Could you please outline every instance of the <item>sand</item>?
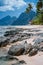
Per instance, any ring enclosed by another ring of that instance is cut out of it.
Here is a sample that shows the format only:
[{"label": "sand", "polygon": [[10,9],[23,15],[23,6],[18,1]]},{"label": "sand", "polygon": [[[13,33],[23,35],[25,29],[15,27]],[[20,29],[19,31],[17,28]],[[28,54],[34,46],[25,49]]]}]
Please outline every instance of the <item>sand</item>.
[{"label": "sand", "polygon": [[[24,60],[26,63],[26,65],[43,65],[43,52],[38,52],[38,54],[34,56],[30,57],[29,58],[29,54],[25,55],[17,56],[15,57],[18,58],[20,60]],[[29,45],[29,43],[34,44],[33,40],[38,38],[36,37],[38,36],[34,36],[29,39],[26,39],[22,41],[19,41],[13,44],[9,45],[5,46],[7,47],[0,48],[0,58],[2,56],[6,56],[8,51],[11,46],[12,45],[16,44],[20,44],[24,41],[26,40],[28,43]],[[17,28],[21,28],[28,29],[26,28],[31,29],[38,29],[42,31],[43,34],[43,26],[39,25],[41,26],[37,25],[39,26],[33,25],[34,26],[29,25],[31,26],[14,26]],[[10,61],[6,61],[0,60],[0,65],[11,65],[17,61],[14,60]],[[36,33],[38,33],[37,31]],[[25,65],[25,64],[24,63],[24,65]]]}]

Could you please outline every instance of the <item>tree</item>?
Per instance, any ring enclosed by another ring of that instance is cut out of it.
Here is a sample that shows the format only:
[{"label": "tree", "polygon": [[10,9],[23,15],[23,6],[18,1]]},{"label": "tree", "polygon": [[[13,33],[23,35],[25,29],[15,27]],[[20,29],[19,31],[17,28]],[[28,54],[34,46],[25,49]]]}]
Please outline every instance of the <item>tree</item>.
[{"label": "tree", "polygon": [[31,24],[38,25],[43,25],[43,0],[39,0],[37,3],[37,7],[36,5],[37,10],[37,14],[35,18],[33,19]]},{"label": "tree", "polygon": [[43,0],[39,0],[37,3],[36,9],[37,7],[37,13],[40,13],[43,7]]},{"label": "tree", "polygon": [[32,6],[29,2],[27,9],[26,7],[26,13],[30,12],[32,8]]}]

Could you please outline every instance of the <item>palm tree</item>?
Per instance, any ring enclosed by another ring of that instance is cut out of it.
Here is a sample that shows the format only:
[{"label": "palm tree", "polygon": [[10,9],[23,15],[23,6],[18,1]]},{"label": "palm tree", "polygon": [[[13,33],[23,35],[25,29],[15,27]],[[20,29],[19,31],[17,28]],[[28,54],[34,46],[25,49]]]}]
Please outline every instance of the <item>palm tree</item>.
[{"label": "palm tree", "polygon": [[43,5],[43,0],[39,0],[37,3],[36,9],[37,7],[37,13],[40,13],[41,9],[42,11]]},{"label": "palm tree", "polygon": [[29,3],[27,8],[26,9],[26,13],[29,13],[31,11],[32,7],[33,6]]}]

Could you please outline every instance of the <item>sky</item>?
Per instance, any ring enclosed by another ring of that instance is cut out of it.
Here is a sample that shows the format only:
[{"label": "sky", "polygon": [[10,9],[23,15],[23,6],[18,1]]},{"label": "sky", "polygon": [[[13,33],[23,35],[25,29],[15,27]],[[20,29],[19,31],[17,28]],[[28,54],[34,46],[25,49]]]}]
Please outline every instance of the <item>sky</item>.
[{"label": "sky", "polygon": [[31,3],[33,7],[33,11],[36,11],[36,4],[38,0],[0,0],[0,19],[8,15],[12,16],[10,17],[14,16],[18,17],[21,13],[25,11],[25,10],[28,5],[28,3]]}]

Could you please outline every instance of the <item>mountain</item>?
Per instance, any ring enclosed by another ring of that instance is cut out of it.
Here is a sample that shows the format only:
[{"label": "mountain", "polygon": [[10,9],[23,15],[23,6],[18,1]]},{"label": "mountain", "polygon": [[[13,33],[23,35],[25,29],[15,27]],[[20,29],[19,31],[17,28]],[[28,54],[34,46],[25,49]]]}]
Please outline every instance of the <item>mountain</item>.
[{"label": "mountain", "polygon": [[17,19],[14,15],[14,17],[10,17],[9,15],[1,19],[0,20],[0,26],[9,25],[25,25],[29,24],[29,23],[36,15],[36,13],[35,12],[31,10],[29,13],[23,12]]},{"label": "mountain", "polygon": [[18,17],[16,21],[14,21],[12,25],[25,25],[29,24],[29,23],[33,18],[34,16],[35,18],[36,13],[35,12],[31,10],[29,13],[23,12],[25,13],[23,13]]},{"label": "mountain", "polygon": [[11,26],[13,22],[16,21],[17,17],[15,16],[13,16],[10,21],[11,22],[10,24]]},{"label": "mountain", "polygon": [[14,21],[17,19],[14,15],[14,17],[10,17],[9,15],[1,19],[0,20],[0,25],[11,25],[13,22]]}]

